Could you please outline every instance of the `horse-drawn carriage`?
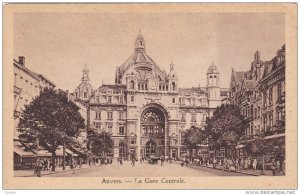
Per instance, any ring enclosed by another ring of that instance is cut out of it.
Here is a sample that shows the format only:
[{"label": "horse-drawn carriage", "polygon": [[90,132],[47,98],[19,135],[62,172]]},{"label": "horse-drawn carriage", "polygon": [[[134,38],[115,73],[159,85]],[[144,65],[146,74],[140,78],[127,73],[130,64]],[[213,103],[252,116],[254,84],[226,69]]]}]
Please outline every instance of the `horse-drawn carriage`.
[{"label": "horse-drawn carriage", "polygon": [[160,158],[156,156],[153,155],[149,157],[151,158],[148,159],[149,164],[158,164],[158,162]]}]

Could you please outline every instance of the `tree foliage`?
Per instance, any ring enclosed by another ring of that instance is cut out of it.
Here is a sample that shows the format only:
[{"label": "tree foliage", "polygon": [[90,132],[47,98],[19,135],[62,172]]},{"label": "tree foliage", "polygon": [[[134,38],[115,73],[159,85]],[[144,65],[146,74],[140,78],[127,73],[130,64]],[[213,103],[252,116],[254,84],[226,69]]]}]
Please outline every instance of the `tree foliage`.
[{"label": "tree foliage", "polygon": [[92,146],[90,147],[91,151],[94,155],[99,156],[103,153],[106,153],[113,149],[114,144],[113,140],[108,132],[103,131],[99,133],[97,131],[90,129],[88,132],[88,145]]},{"label": "tree foliage", "polygon": [[243,133],[246,128],[247,123],[246,122],[244,118],[240,113],[238,108],[232,105],[222,105],[216,109],[212,117],[208,119],[206,129],[213,142],[213,148],[218,149],[221,147],[226,147],[230,146],[238,144],[237,143],[237,142]]},{"label": "tree foliage", "polygon": [[59,145],[63,145],[64,142],[67,145],[73,143],[75,138],[80,134],[80,130],[84,128],[84,120],[80,114],[79,109],[73,102],[69,101],[65,93],[57,90],[45,88],[30,104],[26,105],[21,115],[20,122],[18,126],[18,131],[20,132],[19,139],[26,143],[30,143],[30,147],[37,149],[40,145],[51,153],[53,158],[53,162],[56,155],[55,152]]},{"label": "tree foliage", "polygon": [[185,138],[185,145],[186,145],[188,149],[195,149],[197,148],[199,144],[201,144],[205,141],[206,137],[206,135],[204,131],[199,128],[192,126],[186,131]]}]

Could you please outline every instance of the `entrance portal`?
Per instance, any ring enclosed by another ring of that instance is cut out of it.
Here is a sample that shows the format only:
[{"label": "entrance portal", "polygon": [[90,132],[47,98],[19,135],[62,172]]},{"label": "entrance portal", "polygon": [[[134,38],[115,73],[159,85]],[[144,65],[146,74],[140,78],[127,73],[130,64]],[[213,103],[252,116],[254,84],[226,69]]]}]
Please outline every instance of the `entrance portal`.
[{"label": "entrance portal", "polygon": [[147,159],[150,158],[151,155],[156,155],[156,151],[157,147],[155,142],[151,140],[147,142],[146,145],[146,151],[145,156]]},{"label": "entrance portal", "polygon": [[166,114],[160,108],[153,106],[155,107],[150,107],[144,110],[144,111],[141,115],[141,139],[145,141],[143,146],[142,144],[141,156],[148,158],[152,155],[156,156],[160,156],[165,154],[165,134]]}]

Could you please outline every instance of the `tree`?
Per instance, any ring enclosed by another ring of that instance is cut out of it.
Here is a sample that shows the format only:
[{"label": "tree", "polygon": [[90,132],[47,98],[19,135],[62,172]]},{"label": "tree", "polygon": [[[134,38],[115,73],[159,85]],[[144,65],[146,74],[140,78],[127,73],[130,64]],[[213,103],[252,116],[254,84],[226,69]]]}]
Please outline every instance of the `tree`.
[{"label": "tree", "polygon": [[113,148],[114,144],[113,139],[112,141],[111,135],[107,132],[103,131],[99,133],[97,131],[90,129],[88,132],[88,145],[92,148],[90,148],[92,153],[97,156],[99,156],[107,153]]},{"label": "tree", "polygon": [[211,137],[212,141],[211,145],[214,149],[218,149],[221,147],[230,147],[236,145],[239,139],[243,134],[243,133],[246,128],[247,124],[244,118],[240,113],[239,109],[236,107],[232,105],[221,105],[221,106],[217,108],[213,114],[213,116],[207,120],[207,125],[206,129],[209,136]]},{"label": "tree", "polygon": [[186,131],[185,138],[185,144],[190,152],[191,155],[193,151],[191,150],[199,148],[197,147],[204,142],[206,138],[206,134],[201,129],[194,126],[192,126]]},{"label": "tree", "polygon": [[[80,130],[84,128],[84,120],[81,116],[79,112],[79,107],[74,104],[73,102],[69,101],[65,93],[57,90],[45,88],[29,105],[25,105],[25,109],[23,111],[21,115],[20,122],[18,126],[18,131],[20,132],[19,139],[26,143],[30,143],[30,147],[35,149],[41,146],[47,150],[52,154],[52,164],[55,164],[56,155],[56,151],[59,146],[64,144],[71,145],[79,134]],[[52,171],[55,171],[55,166],[52,166]]]}]

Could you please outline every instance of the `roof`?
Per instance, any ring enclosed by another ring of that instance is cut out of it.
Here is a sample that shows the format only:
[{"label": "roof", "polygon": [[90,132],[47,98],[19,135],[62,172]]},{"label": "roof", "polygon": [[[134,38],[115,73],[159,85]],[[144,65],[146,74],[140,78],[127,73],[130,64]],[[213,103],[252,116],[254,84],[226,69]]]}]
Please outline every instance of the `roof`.
[{"label": "roof", "polygon": [[244,81],[248,90],[251,91],[255,90],[256,86],[257,88],[258,82],[254,80],[246,80]]},{"label": "roof", "polygon": [[117,84],[113,85],[103,85],[97,89],[101,92],[105,92],[109,90],[112,90],[114,92],[118,92],[125,91],[126,89],[126,85],[120,85]]},{"label": "roof", "polygon": [[88,82],[81,82],[77,87],[76,89],[83,88],[81,87],[86,87],[91,89],[92,92],[93,90],[93,89],[92,85]]},{"label": "roof", "polygon": [[244,72],[235,72],[236,77],[236,81],[237,83],[243,81],[245,78],[244,74],[246,73]]},{"label": "roof", "polygon": [[219,73],[215,64],[213,62],[208,69],[207,72],[207,74],[219,74]]},{"label": "roof", "polygon": [[179,93],[187,93],[191,94],[194,93],[201,94],[205,94],[206,92],[202,89],[199,87],[194,87],[190,88],[180,88],[178,89]]}]

